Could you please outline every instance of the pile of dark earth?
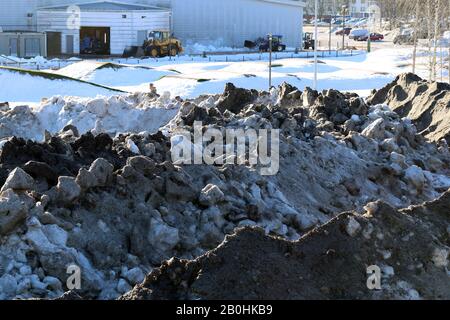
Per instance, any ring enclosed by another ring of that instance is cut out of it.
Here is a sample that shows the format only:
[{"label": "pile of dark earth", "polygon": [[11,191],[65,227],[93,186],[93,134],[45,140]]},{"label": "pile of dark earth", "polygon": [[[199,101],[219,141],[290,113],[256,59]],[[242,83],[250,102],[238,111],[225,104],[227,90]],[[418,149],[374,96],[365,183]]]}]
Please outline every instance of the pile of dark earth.
[{"label": "pile of dark earth", "polygon": [[447,143],[450,143],[450,119],[449,115],[450,109],[450,84],[439,82],[429,82],[414,74],[408,73],[398,76],[394,81],[378,91],[374,92],[367,102],[374,104],[383,103],[388,105],[397,113],[401,116],[410,118],[414,123],[419,131],[430,140],[435,141],[446,139]]},{"label": "pile of dark earth", "polygon": [[[446,140],[430,140],[416,129],[414,123],[382,104],[370,104],[354,94],[328,90],[320,93],[307,88],[302,92],[286,83],[268,93],[239,89],[228,83],[222,95],[204,96],[184,102],[176,117],[159,132],[123,133],[113,138],[107,135],[79,134],[77,128],[70,126],[41,143],[12,138],[3,145],[0,157],[0,237],[0,299],[57,298],[66,291],[67,267],[74,264],[82,269],[82,290],[65,298],[80,296],[91,299],[143,298],[316,298],[355,297],[440,298],[449,296],[442,284],[448,283],[448,237],[449,233],[447,195],[440,198],[450,187],[450,152]],[[202,121],[203,129],[280,129],[279,172],[272,176],[260,175],[260,165],[180,165],[171,161],[171,144],[182,129],[192,132],[195,121]],[[383,272],[383,291],[376,293],[366,291],[365,265],[379,265]],[[438,198],[435,202],[410,209],[398,210]],[[272,282],[280,281],[272,291],[265,289]],[[235,284],[217,289],[223,282]]]},{"label": "pile of dark earth", "polygon": [[[299,241],[293,242],[268,236],[259,228],[244,228],[227,237],[219,247],[194,260],[182,260],[174,258],[165,262],[146,277],[145,281],[120,298],[124,300],[195,299],[271,299],[446,299],[450,298],[450,283],[447,262],[450,231],[450,190],[437,200],[397,211],[383,202],[374,203],[362,212],[346,212],[306,234]],[[370,279],[371,273],[366,271],[373,265],[381,270],[379,288]]]}]

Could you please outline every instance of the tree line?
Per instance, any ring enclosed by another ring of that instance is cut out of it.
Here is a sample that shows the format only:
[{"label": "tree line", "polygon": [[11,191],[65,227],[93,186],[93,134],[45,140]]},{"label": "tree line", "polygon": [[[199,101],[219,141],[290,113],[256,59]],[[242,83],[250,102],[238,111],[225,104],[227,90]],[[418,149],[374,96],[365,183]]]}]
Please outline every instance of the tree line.
[{"label": "tree line", "polygon": [[[429,59],[428,63],[429,75],[429,80],[436,80],[440,77],[437,73],[437,67],[439,63],[443,66],[442,55],[438,54],[439,46],[439,42],[444,31],[450,31],[450,0],[368,0],[366,3],[366,8],[370,8],[375,5],[379,8],[379,28],[385,30],[403,29],[407,28],[414,31],[412,33],[414,48],[413,53],[413,72],[416,72],[416,60],[418,43],[420,39],[426,40]],[[337,16],[349,15],[353,0],[319,0],[318,5],[318,16],[322,19],[326,17],[331,18]],[[306,0],[305,15],[314,15],[314,6],[315,0]],[[448,58],[448,69],[450,70],[450,59]],[[450,58],[450,45],[447,52]],[[344,6],[348,9],[344,12]],[[449,83],[450,81],[450,72],[449,73]]]}]

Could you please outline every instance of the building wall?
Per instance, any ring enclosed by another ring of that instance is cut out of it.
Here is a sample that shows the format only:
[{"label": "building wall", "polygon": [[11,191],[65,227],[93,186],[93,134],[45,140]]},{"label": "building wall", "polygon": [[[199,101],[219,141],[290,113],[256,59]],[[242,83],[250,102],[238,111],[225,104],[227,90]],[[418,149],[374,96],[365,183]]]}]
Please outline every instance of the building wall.
[{"label": "building wall", "polygon": [[[46,50],[47,52],[46,43],[46,35],[42,33],[9,33],[5,32],[0,34],[0,54],[7,55],[7,56],[11,55],[10,41],[12,40],[17,41],[17,56],[22,57],[28,57],[38,55],[42,56],[46,56]],[[38,51],[33,51],[33,54],[27,54],[27,41],[32,39],[38,41]]]},{"label": "building wall", "polygon": [[[286,44],[290,46],[300,46],[302,35],[303,9],[297,6],[283,4],[283,2],[299,4],[297,0],[273,2],[260,0],[120,0],[124,2],[172,7],[173,15],[171,24],[173,32],[184,42],[213,42],[221,46],[231,46],[242,47],[245,40],[253,40],[269,33],[280,34],[284,35]],[[75,3],[90,2],[94,0],[0,0],[0,25],[5,30],[45,30],[41,27],[37,28],[37,8],[42,7]],[[60,22],[61,31],[56,26],[52,26],[52,31],[60,31],[68,34],[77,32],[65,30],[65,24]],[[27,18],[27,14],[32,14],[32,18]],[[41,13],[41,20],[46,19]],[[79,45],[75,45],[76,50]]]},{"label": "building wall", "polygon": [[218,46],[242,47],[245,40],[254,40],[269,33],[284,35],[284,42],[289,46],[300,46],[302,35],[303,8],[284,4],[253,0],[229,0],[225,1],[219,0],[172,0],[173,20],[173,31],[183,42],[194,41],[200,43],[209,43],[214,42]]},{"label": "building wall", "polygon": [[[110,36],[111,54],[115,55],[122,54],[125,47],[133,45],[141,45],[138,41],[138,31],[160,29],[168,29],[170,22],[170,12],[143,11],[135,12],[125,11],[123,12],[83,12],[81,16],[81,27],[110,27],[111,32]],[[49,31],[62,32],[62,38],[61,45],[62,53],[67,53],[67,36],[72,34],[74,41],[74,53],[79,55],[80,49],[80,41],[79,30],[68,28],[67,23],[70,14],[63,11],[51,11],[39,10],[37,15],[38,17],[38,30],[42,32]],[[121,16],[127,15],[126,20]],[[141,16],[145,16],[144,20]]]},{"label": "building wall", "polygon": [[[69,4],[92,2],[96,0],[0,0],[0,26],[5,30],[36,30],[37,18],[37,8]],[[134,3],[167,7],[170,7],[170,0],[118,0],[118,2]],[[28,14],[32,14],[31,18],[26,17]]]}]

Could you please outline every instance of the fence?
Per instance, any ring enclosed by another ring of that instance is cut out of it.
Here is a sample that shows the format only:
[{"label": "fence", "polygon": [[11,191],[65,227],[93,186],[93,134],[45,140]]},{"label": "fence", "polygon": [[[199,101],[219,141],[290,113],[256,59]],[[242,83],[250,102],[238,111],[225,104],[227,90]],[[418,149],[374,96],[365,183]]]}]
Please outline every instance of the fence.
[{"label": "fence", "polygon": [[73,59],[58,59],[46,60],[24,59],[19,58],[18,57],[16,61],[15,58],[9,57],[0,54],[0,66],[18,68],[25,68],[31,70],[51,69],[58,70],[78,61]]},{"label": "fence", "polygon": [[[169,61],[180,62],[186,61],[187,62],[236,62],[261,61],[265,61],[269,59],[269,53],[235,52],[205,52],[202,54],[194,54],[181,56],[161,58],[145,58],[141,59],[131,58],[120,58],[110,59],[117,63],[128,63],[139,64],[147,62],[145,61],[160,62],[165,62]],[[300,58],[310,59],[314,57],[314,51],[286,51],[284,52],[272,53],[272,60]],[[342,51],[338,50],[322,50],[318,52],[318,58],[347,57],[364,54],[367,51],[359,50],[346,50]],[[97,61],[105,61],[103,58]]]},{"label": "fence", "polygon": [[[161,58],[119,58],[91,59],[101,62],[106,62],[111,61],[119,64],[123,63],[128,64],[142,64],[164,62],[225,62],[265,61],[269,59],[269,53],[227,52],[229,53],[217,52],[207,52],[200,54]],[[65,67],[73,63],[82,60],[66,59],[41,60],[13,58],[0,55],[0,66],[23,68],[33,70],[52,69],[57,70]],[[311,59],[315,56],[313,51],[287,51],[272,53],[272,60],[300,58]],[[359,50],[347,50],[343,51],[337,50],[322,50],[318,52],[318,58],[345,57],[349,57],[365,53],[365,51]]]}]

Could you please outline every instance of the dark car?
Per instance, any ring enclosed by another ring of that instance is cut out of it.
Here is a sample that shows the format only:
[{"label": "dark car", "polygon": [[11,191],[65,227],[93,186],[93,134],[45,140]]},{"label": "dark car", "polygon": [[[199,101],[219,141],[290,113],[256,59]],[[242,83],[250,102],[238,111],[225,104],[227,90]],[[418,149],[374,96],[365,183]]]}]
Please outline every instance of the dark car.
[{"label": "dark car", "polygon": [[[377,33],[371,33],[370,36],[370,40],[373,41],[379,41],[384,40],[384,35]],[[361,36],[363,37],[358,37],[354,39],[357,41],[366,41],[368,40],[368,36]]]},{"label": "dark car", "polygon": [[343,29],[339,29],[339,30],[335,32],[335,35],[340,35],[342,36],[344,34],[348,36],[350,33],[352,29],[353,28],[347,27]]}]

